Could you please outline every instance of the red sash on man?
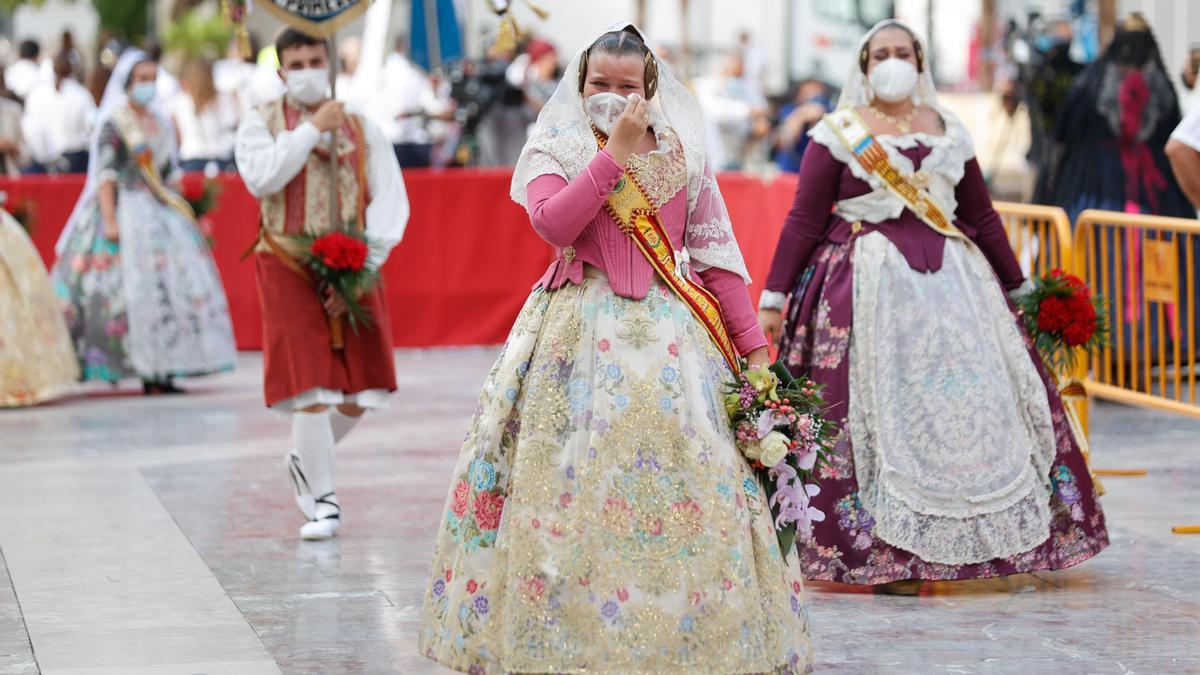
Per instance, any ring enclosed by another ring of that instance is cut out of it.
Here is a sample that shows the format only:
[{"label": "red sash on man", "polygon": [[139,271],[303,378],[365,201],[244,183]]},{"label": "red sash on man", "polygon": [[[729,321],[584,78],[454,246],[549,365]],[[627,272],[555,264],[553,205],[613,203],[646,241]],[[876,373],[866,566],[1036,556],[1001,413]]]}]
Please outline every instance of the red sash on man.
[{"label": "red sash on man", "polygon": [[[318,236],[336,228],[330,221],[331,170],[329,142],[322,140],[310,155],[305,167],[279,192],[262,198],[262,235],[256,248],[256,276],[263,317],[264,393],[268,407],[317,387],[351,394],[373,389],[396,390],[389,314],[385,297],[378,289],[367,294],[360,301],[372,317],[371,325],[344,331],[344,348],[335,350],[331,346],[330,324],[314,279],[296,260],[297,246],[292,237],[299,234]],[[343,223],[365,228],[365,208],[369,200],[366,166],[367,148],[361,120],[351,115],[337,133],[339,213]],[[283,99],[259,109],[273,135],[294,128],[311,115]]]}]

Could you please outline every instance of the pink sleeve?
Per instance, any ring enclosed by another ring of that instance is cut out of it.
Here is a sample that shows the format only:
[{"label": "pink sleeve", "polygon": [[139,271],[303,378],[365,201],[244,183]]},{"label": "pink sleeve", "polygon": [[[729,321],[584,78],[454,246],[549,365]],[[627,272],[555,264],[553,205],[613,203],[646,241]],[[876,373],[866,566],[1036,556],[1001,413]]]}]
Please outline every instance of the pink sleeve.
[{"label": "pink sleeve", "polygon": [[612,191],[623,170],[606,150],[601,150],[582,173],[569,183],[560,176],[549,174],[536,177],[527,186],[529,211],[533,228],[546,241],[552,245],[561,248],[571,245],[594,217]]},{"label": "pink sleeve", "polygon": [[747,286],[741,276],[731,271],[715,267],[703,270],[698,273],[704,283],[705,288],[715,295],[721,306],[723,317],[737,351],[744,356],[757,348],[767,346],[768,342],[758,323]]}]

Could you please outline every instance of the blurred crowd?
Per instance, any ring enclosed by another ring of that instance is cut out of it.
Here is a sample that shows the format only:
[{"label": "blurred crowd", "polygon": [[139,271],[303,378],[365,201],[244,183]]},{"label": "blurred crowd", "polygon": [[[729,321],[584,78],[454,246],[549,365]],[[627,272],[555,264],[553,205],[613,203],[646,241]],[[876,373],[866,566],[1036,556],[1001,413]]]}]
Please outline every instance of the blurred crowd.
[{"label": "blurred crowd", "polygon": [[1031,201],[1062,206],[1072,217],[1088,207],[1191,217],[1196,212],[1177,187],[1165,150],[1169,139],[1184,126],[1183,112],[1196,107],[1194,90],[1200,65],[1200,43],[1193,44],[1183,64],[1166,64],[1154,32],[1146,17],[1136,12],[1119,21],[1112,41],[1101,49],[1095,24],[1085,15],[1046,18],[1033,12],[1023,21],[1009,20],[1003,35],[1002,56],[996,80],[1002,102],[1010,115],[1023,106],[1029,114],[1031,136],[1027,160],[1036,177]]},{"label": "blurred crowd", "polygon": [[[398,39],[380,67],[360,66],[361,42],[353,37],[340,40],[337,96],[377,122],[388,135],[403,168],[513,165],[539,112],[554,91],[568,57],[546,40],[527,36],[514,49],[489,48],[482,58],[440,64],[431,72],[412,60],[406,40]],[[51,44],[21,41],[5,67],[0,102],[0,155],[8,175],[85,172],[93,121],[116,47],[102,50],[94,65],[87,65],[69,31]],[[704,111],[709,154],[718,169],[797,171],[808,140],[807,132],[834,105],[836,88],[815,78],[795,83],[787,93],[771,95],[765,86],[769,59],[746,32],[727,51],[701,55],[704,67],[689,81]],[[1032,142],[1027,158],[1038,177],[1034,201],[1053,203],[1054,174],[1066,146],[1056,134],[1068,96],[1087,65],[1101,58],[1095,27],[1076,19],[1047,20],[1034,13],[1022,22],[1010,21],[1004,31],[995,82],[1010,112],[1023,105],[1029,112]],[[244,59],[234,43],[219,60],[167,58],[158,80],[158,104],[176,126],[181,164],[188,170],[231,170],[235,131],[242,116],[283,92],[272,47],[261,49],[252,35],[251,57]],[[1199,43],[1183,66],[1180,78],[1187,91],[1195,87],[1200,60]],[[1135,54],[1155,66],[1161,60],[1156,47]],[[1180,104],[1161,93],[1150,104],[1165,109]],[[676,61],[676,53],[663,49],[664,59]],[[161,49],[147,45],[159,57]]]},{"label": "blurred crowd", "polygon": [[[430,72],[411,60],[405,38],[398,39],[380,68],[360,67],[361,44],[356,37],[339,42],[338,97],[379,123],[391,140],[403,168],[513,165],[538,114],[557,86],[565,59],[549,41],[529,36],[513,49],[489,48],[482,59],[456,61]],[[86,173],[90,139],[99,100],[119,45],[106,46],[90,66],[68,31],[51,44],[22,40],[6,65],[0,95],[0,150],[7,175]],[[746,33],[735,48],[711,58],[713,72],[692,81],[709,123],[707,133],[714,164],[723,169],[763,168],[771,163],[786,171],[797,171],[808,128],[830,109],[829,87],[815,79],[798,84],[792,96],[769,98],[763,84],[768,61]],[[261,49],[254,35],[250,58],[242,58],[235,42],[221,60],[167,58],[159,74],[157,105],[175,125],[181,164],[185,170],[232,171],[234,139],[239,119],[260,104],[283,94],[283,86],[276,73],[278,62],[270,46]],[[151,43],[145,47],[161,60],[162,49]]]}]

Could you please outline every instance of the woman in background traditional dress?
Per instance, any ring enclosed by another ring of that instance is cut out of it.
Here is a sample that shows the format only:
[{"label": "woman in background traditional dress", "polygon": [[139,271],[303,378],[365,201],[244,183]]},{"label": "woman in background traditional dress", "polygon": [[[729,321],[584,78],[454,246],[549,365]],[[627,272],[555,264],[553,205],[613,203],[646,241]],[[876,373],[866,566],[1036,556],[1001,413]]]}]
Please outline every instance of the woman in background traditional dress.
[{"label": "woman in background traditional dress", "polygon": [[[529,298],[488,380],[458,461],[437,540],[420,641],[424,654],[462,672],[726,673],[803,672],[812,666],[802,582],[795,555],[781,556],[770,512],[753,472],[737,448],[721,396],[737,352],[757,368],[767,364],[766,340],[756,323],[746,286],[746,269],[703,147],[703,128],[696,101],[648,48],[636,27],[626,25],[602,35],[576,54],[523,151],[513,181],[513,198],[530,212],[533,228],[561,254]],[[661,222],[659,268],[649,264],[618,205],[623,198],[637,202]],[[672,288],[705,288],[720,302],[720,315],[703,325]]]},{"label": "woman in background traditional dress", "polygon": [[[1061,160],[1055,177],[1053,203],[1065,209],[1073,222],[1085,208],[1194,219],[1196,213],[1178,184],[1165,153],[1166,143],[1181,120],[1180,105],[1149,24],[1136,12],[1122,22],[1104,56],[1087,67],[1075,80],[1059,117],[1055,138],[1060,143]],[[1149,361],[1140,365],[1139,371],[1146,374],[1157,360],[1160,347],[1168,354],[1173,352],[1172,344],[1180,345],[1182,358],[1188,358],[1189,336],[1200,330],[1197,310],[1185,303],[1161,305],[1151,299],[1143,312],[1145,234],[1130,229],[1118,237],[1111,231],[1105,233],[1107,249],[1113,252],[1107,264],[1096,255],[1095,267],[1106,267],[1106,286],[1094,290],[1108,297],[1113,346],[1123,339],[1125,362],[1113,365],[1128,372],[1149,353]],[[1173,245],[1178,255],[1179,288],[1187,288],[1186,241],[1178,237]],[[1192,260],[1200,261],[1200,241],[1193,240]],[[1166,330],[1166,344],[1161,344],[1159,312]]]},{"label": "woman in background traditional dress", "polygon": [[110,78],[94,131],[87,186],[56,247],[59,254],[52,276],[81,364],[83,378],[115,382],[128,377],[140,377],[146,394],[180,393],[172,378],[219,372],[233,368],[236,354],[225,294],[207,244],[187,204],[171,186],[179,176],[173,128],[155,105],[157,64],[138,49],[123,54]]},{"label": "woman in background traditional dress", "polygon": [[836,110],[815,127],[800,169],[799,184],[760,304],[760,321],[768,335],[782,333],[781,356],[789,367],[823,385],[831,419],[841,420],[842,433],[829,465],[820,469],[821,492],[811,502],[828,516],[799,547],[807,579],[874,585],[884,592],[915,594],[922,580],[969,579],[1068,567],[1088,559],[1108,544],[1104,521],[1089,472],[1070,431],[1056,387],[1027,343],[1005,294],[1025,288],[1024,279],[987,192],[970,137],[958,118],[939,105],[921,42],[906,24],[887,20],[864,36],[857,61]]}]

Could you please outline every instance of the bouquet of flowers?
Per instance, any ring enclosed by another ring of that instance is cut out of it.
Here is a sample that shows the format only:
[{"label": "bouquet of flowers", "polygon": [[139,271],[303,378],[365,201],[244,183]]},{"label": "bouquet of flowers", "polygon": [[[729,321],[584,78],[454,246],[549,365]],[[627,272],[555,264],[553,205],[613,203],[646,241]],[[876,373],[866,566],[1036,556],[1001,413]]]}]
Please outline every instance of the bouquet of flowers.
[{"label": "bouquet of flowers", "polygon": [[[352,227],[346,230],[336,230],[317,237],[299,237],[304,252],[301,258],[304,264],[316,274],[320,290],[330,288],[345,302],[351,327],[357,332],[359,323],[371,326],[371,316],[359,301],[362,295],[378,284],[379,274],[366,266],[370,247],[368,239]],[[335,348],[340,348],[340,317],[331,317],[331,329]]]},{"label": "bouquet of flowers", "polygon": [[34,204],[31,200],[25,199],[10,202],[7,192],[0,191],[0,205],[19,223],[29,236],[33,237]]},{"label": "bouquet of flowers", "polygon": [[735,432],[737,447],[751,463],[765,491],[773,516],[781,552],[786,557],[791,550],[798,532],[811,533],[811,523],[824,521],[824,513],[810,505],[810,498],[820,491],[813,478],[816,468],[825,463],[835,437],[834,425],[822,415],[824,405],[819,386],[808,378],[794,379],[783,363],[776,363],[766,370],[745,370],[726,387],[725,406]]},{"label": "bouquet of flowers", "polygon": [[215,181],[198,176],[188,175],[183,178],[182,185],[182,196],[189,204],[194,214],[199,228],[205,237],[210,249],[215,246],[214,229],[212,219],[206,215],[216,206],[221,187]]},{"label": "bouquet of flowers", "polygon": [[1019,299],[1017,303],[1025,325],[1037,351],[1053,372],[1066,373],[1074,366],[1076,348],[1092,349],[1104,343],[1109,333],[1108,319],[1103,298],[1093,295],[1082,279],[1056,269],[1033,280],[1033,290]]}]

